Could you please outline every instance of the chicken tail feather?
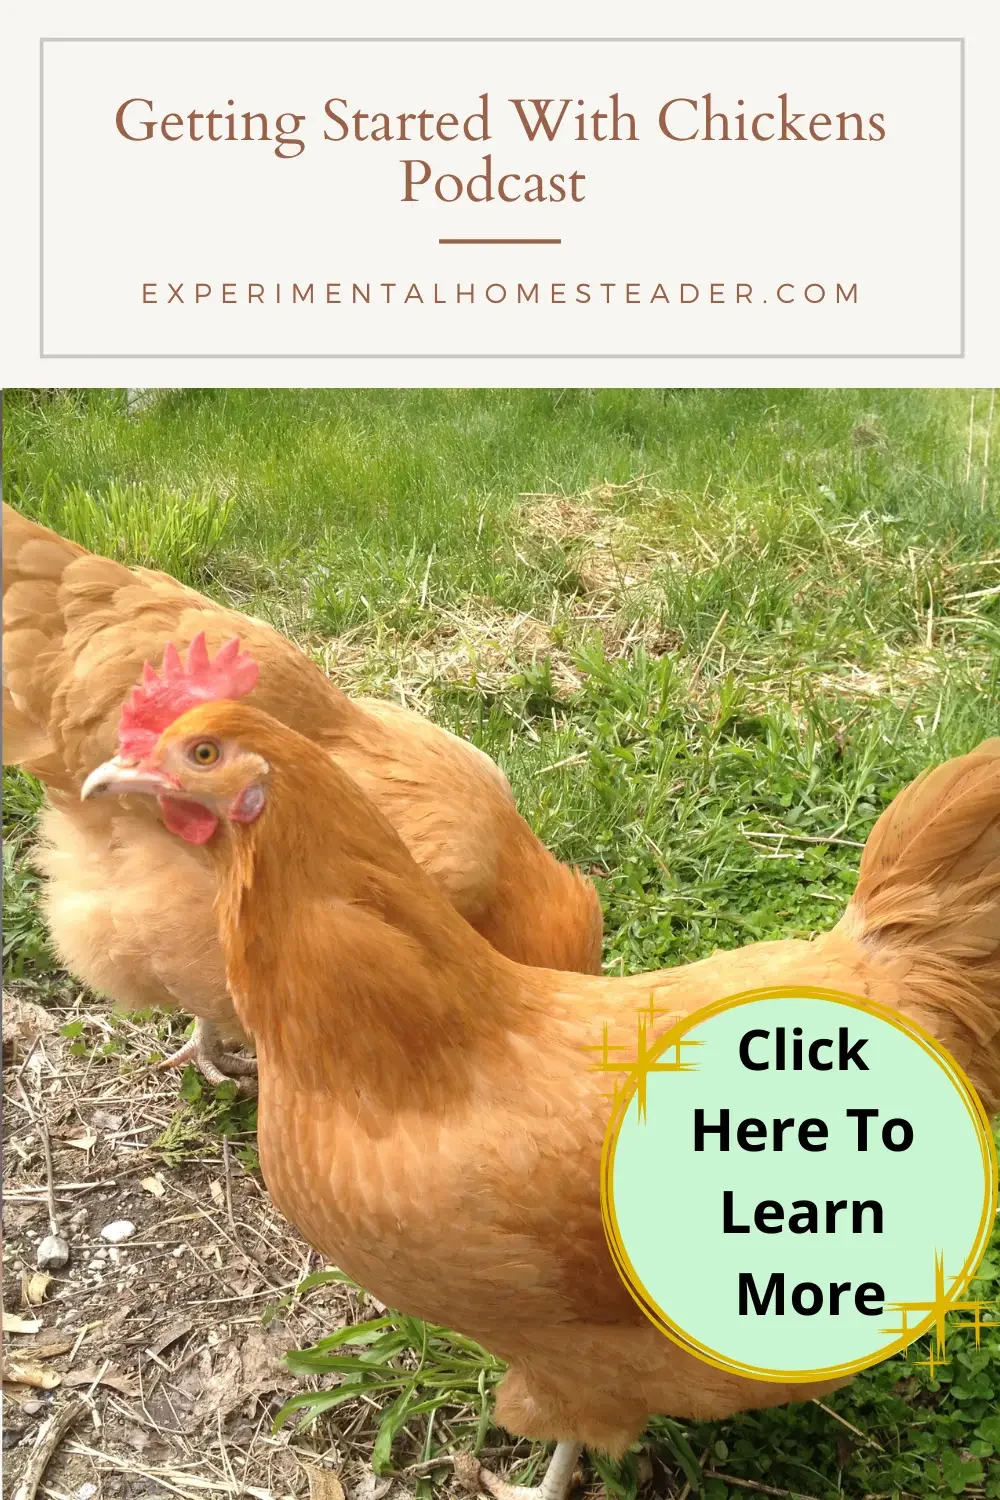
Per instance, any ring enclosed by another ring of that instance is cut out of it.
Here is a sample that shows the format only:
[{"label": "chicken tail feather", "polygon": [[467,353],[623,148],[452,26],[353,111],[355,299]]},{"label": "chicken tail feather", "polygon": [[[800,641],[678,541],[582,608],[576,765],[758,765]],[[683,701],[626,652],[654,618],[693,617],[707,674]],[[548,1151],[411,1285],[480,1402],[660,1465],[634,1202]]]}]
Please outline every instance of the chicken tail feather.
[{"label": "chicken tail feather", "polygon": [[1000,1103],[1000,739],[990,739],[968,754],[925,772],[891,803],[872,830],[862,858],[857,888],[838,929],[864,950],[867,959],[896,983],[904,1008],[938,1037],[968,1072],[991,1113]]}]

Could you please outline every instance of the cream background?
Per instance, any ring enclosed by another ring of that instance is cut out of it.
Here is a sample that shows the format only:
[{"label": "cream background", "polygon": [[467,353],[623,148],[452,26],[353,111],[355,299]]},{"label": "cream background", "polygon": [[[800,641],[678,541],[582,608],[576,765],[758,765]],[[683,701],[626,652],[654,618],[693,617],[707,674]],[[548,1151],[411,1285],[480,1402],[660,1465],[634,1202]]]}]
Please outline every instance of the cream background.
[{"label": "cream background", "polygon": [[[291,353],[460,351],[476,359],[40,359],[38,353],[38,37],[80,35],[80,11],[63,0],[49,0],[5,19],[6,197],[19,229],[5,246],[3,379],[10,384],[845,384],[985,384],[995,382],[998,321],[990,77],[996,62],[997,24],[991,8],[958,0],[942,22],[940,5],[844,4],[837,13],[839,35],[965,35],[968,113],[968,302],[966,358],[944,358],[958,350],[959,224],[957,73],[954,42],[834,46],[742,44],[378,45],[48,46],[46,62],[46,348],[54,351]],[[138,282],[174,280],[417,280],[423,285],[522,280],[751,281],[768,306],[487,308],[141,308]],[[511,170],[586,170],[587,202],[546,206],[399,204],[400,154],[424,155],[442,170],[475,171],[484,148],[471,143],[402,147],[323,143],[322,101],[340,93],[355,107],[473,109],[483,88],[493,97],[494,161]],[[796,108],[884,110],[891,136],[884,144],[675,145],[660,137],[654,117],[664,98],[711,89],[722,108],[741,97],[764,108],[786,87]],[[160,109],[223,106],[307,110],[309,143],[300,159],[278,162],[264,146],[127,144],[113,130],[114,107],[132,92],[156,99]],[[598,108],[613,87],[638,119],[638,143],[526,145],[504,102],[509,94],[576,93]],[[166,17],[107,0],[92,0],[86,35],[276,35],[283,16],[254,0],[238,7],[177,4]],[[420,7],[420,34],[607,35],[609,16],[594,5],[507,6],[500,15],[440,4]],[[681,36],[705,31],[705,11],[634,4],[614,12],[620,34]],[[768,292],[780,280],[840,281],[859,283],[859,307],[778,307]],[[828,35],[830,18],[795,4],[759,3],[753,9],[754,35]],[[298,34],[363,34],[367,16],[341,7],[300,4],[294,15]],[[562,234],[562,247],[438,247],[438,234]],[[717,34],[746,34],[747,7],[720,3],[710,12]],[[384,34],[415,35],[414,12],[393,4],[379,10]],[[912,358],[746,358],[763,350],[789,355],[897,352]],[[621,353],[732,354],[744,358],[589,359]],[[556,348],[573,359],[482,359],[481,354],[542,354]],[[640,176],[656,184],[642,204]]]}]

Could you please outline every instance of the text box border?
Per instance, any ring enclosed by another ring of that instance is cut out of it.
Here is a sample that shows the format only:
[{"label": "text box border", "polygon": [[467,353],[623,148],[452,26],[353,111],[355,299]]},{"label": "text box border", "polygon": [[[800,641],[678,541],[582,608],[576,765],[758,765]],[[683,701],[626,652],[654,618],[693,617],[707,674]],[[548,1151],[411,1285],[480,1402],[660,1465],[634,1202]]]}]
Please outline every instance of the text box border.
[{"label": "text box border", "polygon": [[[677,360],[964,359],[966,351],[966,79],[964,36],[830,37],[665,37],[327,37],[94,37],[49,36],[39,38],[39,359],[357,360],[568,360]],[[225,45],[248,43],[351,43],[458,44],[479,43],[568,44],[734,43],[897,44],[904,43],[951,44],[959,47],[960,180],[959,235],[959,350],[948,353],[644,353],[480,353],[374,353],[202,353],[48,353],[45,348],[44,201],[44,62],[46,45],[62,43],[131,44],[135,42]]]}]

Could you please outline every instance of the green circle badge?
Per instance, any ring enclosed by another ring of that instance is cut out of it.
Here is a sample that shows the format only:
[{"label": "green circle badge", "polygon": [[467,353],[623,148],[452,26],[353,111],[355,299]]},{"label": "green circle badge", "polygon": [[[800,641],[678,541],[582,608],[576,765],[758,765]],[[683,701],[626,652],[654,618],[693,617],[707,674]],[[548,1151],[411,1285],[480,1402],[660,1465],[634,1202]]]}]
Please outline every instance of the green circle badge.
[{"label": "green circle badge", "polygon": [[997,1161],[989,1122],[974,1089],[951,1057],[932,1037],[904,1016],[858,997],[811,989],[782,989],[737,995],[685,1017],[641,1057],[615,1102],[602,1159],[602,1205],[609,1244],[622,1277],[647,1316],[669,1337],[716,1367],[765,1380],[810,1381],[852,1373],[887,1358],[935,1325],[942,1345],[944,1313],[956,1305],[979,1325],[979,1305],[961,1299],[990,1238],[997,1205]]}]

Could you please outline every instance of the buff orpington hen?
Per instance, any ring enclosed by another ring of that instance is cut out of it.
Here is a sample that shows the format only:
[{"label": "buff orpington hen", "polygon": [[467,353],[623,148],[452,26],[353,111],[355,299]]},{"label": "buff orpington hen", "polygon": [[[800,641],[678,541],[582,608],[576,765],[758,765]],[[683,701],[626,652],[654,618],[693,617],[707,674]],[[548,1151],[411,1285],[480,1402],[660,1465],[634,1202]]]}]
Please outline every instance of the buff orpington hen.
[{"label": "buff orpington hen", "polygon": [[239,634],[250,646],[260,674],[252,701],[333,757],[366,792],[455,910],[497,949],[520,962],[599,973],[603,917],[592,882],[555,860],[519,815],[505,776],[486,754],[413,711],[377,700],[350,700],[291,642],[264,623],[222,607],[167,575],[101,558],[3,505],[3,763],[19,765],[43,781],[48,799],[41,826],[44,912],[58,957],[76,977],[131,1009],[166,1005],[196,1016],[195,1035],[167,1063],[195,1062],[213,1083],[254,1066],[225,1050],[246,1038],[233,1013],[213,913],[216,871],[194,828],[170,834],[159,809],[140,798],[122,804],[81,803],[78,793],[88,771],[115,750],[121,704],[148,655],[159,661],[166,638],[201,653]]},{"label": "buff orpington hen", "polygon": [[[217,701],[184,711],[138,759],[131,751],[92,770],[82,796],[141,793],[203,824],[219,880],[218,920],[231,991],[240,1021],[256,1040],[260,1076],[259,1147],[264,1177],[277,1205],[314,1246],[385,1303],[469,1335],[509,1363],[496,1403],[498,1420],[516,1434],[558,1442],[542,1486],[543,1500],[563,1500],[582,1444],[620,1455],[655,1412],[703,1420],[822,1395],[844,1381],[783,1385],[722,1373],[667,1340],[640,1312],[615,1269],[602,1228],[598,1170],[608,1109],[602,1075],[589,1069],[587,1051],[606,1024],[610,1045],[632,1046],[636,1011],[651,998],[665,1014],[660,1026],[738,991],[792,983],[858,993],[904,1012],[939,1038],[969,1075],[990,1113],[1000,1101],[1000,739],[924,775],[888,807],[868,840],[854,897],[837,927],[811,941],[763,942],[667,972],[613,979],[524,968],[500,954],[458,917],[369,798],[318,746],[244,701]],[[471,1480],[503,1500],[519,1491],[471,1461]],[[151,679],[128,712],[156,719],[162,689]]]}]

